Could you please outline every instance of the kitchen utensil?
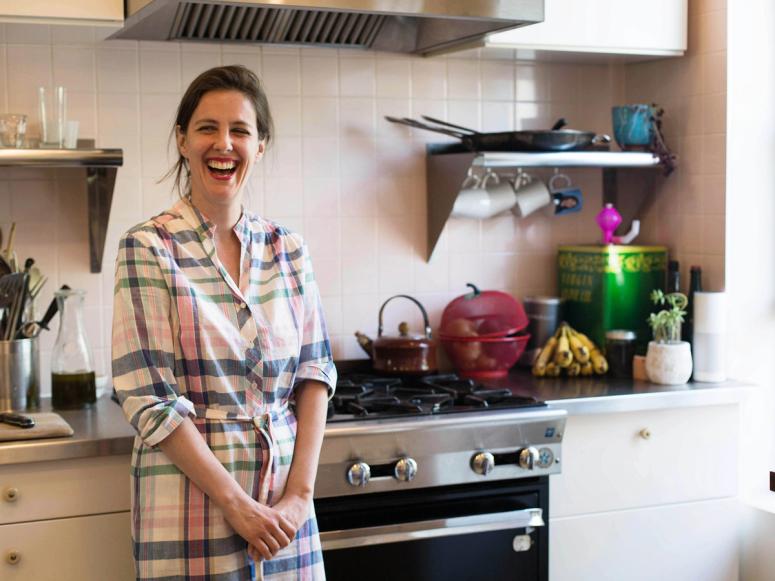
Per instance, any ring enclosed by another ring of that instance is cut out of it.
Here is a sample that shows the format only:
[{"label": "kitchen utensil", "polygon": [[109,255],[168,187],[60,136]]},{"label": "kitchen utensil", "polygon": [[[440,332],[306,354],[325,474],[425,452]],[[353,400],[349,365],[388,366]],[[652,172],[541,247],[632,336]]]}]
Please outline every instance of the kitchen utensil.
[{"label": "kitchen utensil", "polygon": [[[48,325],[58,311],[58,299],[55,297],[51,302],[44,315],[40,321],[28,321],[22,325],[17,334],[17,338],[26,338],[37,337],[43,329],[49,330]],[[69,285],[63,285],[59,290],[70,290]]]},{"label": "kitchen utensil", "polygon": [[16,272],[16,268],[13,250],[13,244],[15,236],[16,224],[14,221],[11,225],[9,236],[5,249],[0,250],[0,254],[8,268],[9,272]]},{"label": "kitchen utensil", "polygon": [[445,350],[456,369],[461,375],[475,379],[491,379],[504,377],[521,356],[530,338],[529,333],[510,337],[442,337],[441,342]]},{"label": "kitchen utensil", "polygon": [[[408,295],[396,295],[387,299],[380,308],[378,318],[378,337],[373,341],[359,331],[355,333],[359,343],[372,359],[374,370],[387,373],[414,374],[424,374],[431,373],[437,370],[436,356],[436,344],[432,337],[429,319],[426,311],[420,302]],[[385,308],[390,301],[400,297],[412,301],[419,309],[423,317],[424,327],[424,335],[410,335],[407,323],[403,322],[399,325],[399,336],[391,336],[383,335],[383,315]]]},{"label": "kitchen utensil", "polygon": [[641,148],[650,146],[654,137],[654,125],[653,127],[655,109],[651,104],[635,104],[612,107],[612,121],[614,136],[617,143],[623,150],[630,149],[634,146]]},{"label": "kitchen utensil", "polygon": [[[603,234],[603,244],[612,244],[614,241],[614,233],[621,223],[622,222],[622,218],[620,214],[612,204],[608,203],[604,207],[598,214],[596,217],[596,221]],[[663,287],[654,287],[658,289]]]},{"label": "kitchen utensil", "polygon": [[26,132],[27,116],[23,114],[2,114],[0,117],[0,146],[12,148],[22,148]]},{"label": "kitchen utensil", "polygon": [[398,118],[386,116],[386,120],[416,128],[427,130],[458,138],[467,148],[473,151],[565,151],[584,148],[590,145],[610,142],[610,137],[603,135],[598,136],[592,132],[566,129],[552,130],[531,130],[485,133],[427,116],[421,116],[427,123],[408,118]]},{"label": "kitchen utensil", "polygon": [[580,212],[583,207],[583,197],[580,189],[572,186],[572,182],[566,174],[556,173],[550,178],[548,186],[555,206],[555,215],[561,215],[571,213]]},{"label": "kitchen utensil", "polygon": [[27,408],[28,400],[28,393],[39,391],[39,349],[37,339],[24,339],[11,341],[0,341],[0,411],[23,411]]},{"label": "kitchen utensil", "polygon": [[2,412],[0,415],[0,423],[4,423],[10,425],[19,427],[24,429],[28,429],[34,427],[35,423],[34,419],[28,416],[10,412]]},{"label": "kitchen utensil", "polygon": [[0,340],[9,340],[14,337],[21,314],[22,310],[22,304],[25,295],[28,276],[26,273],[11,273],[3,276],[0,280],[0,305],[4,310],[4,315],[0,331]]},{"label": "kitchen utensil", "polygon": [[632,379],[633,375],[633,358],[635,354],[636,336],[635,332],[627,330],[610,330],[605,333],[606,341],[605,346],[606,356],[609,366],[610,377],[622,379]]},{"label": "kitchen utensil", "polygon": [[509,294],[501,291],[480,291],[473,283],[466,283],[473,291],[455,299],[448,304],[443,311],[440,326],[440,335],[448,338],[455,339],[461,337],[501,337],[514,334],[525,329],[529,323],[521,303]]},{"label": "kitchen utensil", "polygon": [[19,440],[28,440],[48,438],[72,436],[74,432],[72,428],[59,414],[47,412],[45,413],[30,413],[25,415],[35,422],[35,426],[29,429],[21,429],[0,422],[0,442]]},{"label": "kitchen utensil", "polygon": [[515,204],[515,193],[511,183],[507,180],[501,178],[489,168],[483,177],[478,177],[470,170],[455,201],[451,215],[457,217],[462,217],[480,219],[486,219],[509,210]]},{"label": "kitchen utensil", "polygon": [[51,92],[44,87],[39,87],[38,91],[39,103],[39,112],[41,127],[41,145],[44,147],[57,148],[62,148],[64,143],[66,120],[67,98],[66,88],[57,85]]},{"label": "kitchen utensil", "polygon": [[527,330],[531,337],[519,362],[527,366],[532,365],[540,350],[554,334],[563,318],[563,301],[560,297],[540,296],[526,296],[522,300],[529,322]]},{"label": "kitchen utensil", "polygon": [[61,317],[57,338],[52,351],[51,360],[52,386],[52,404],[55,409],[81,409],[96,402],[96,381],[92,355],[85,330],[83,318],[83,307],[85,291],[77,289],[56,290],[56,296]]},{"label": "kitchen utensil", "polygon": [[519,217],[524,218],[544,207],[552,204],[553,200],[548,188],[540,179],[534,178],[523,172],[521,173],[522,179],[518,188],[515,193],[515,204],[512,210]]}]

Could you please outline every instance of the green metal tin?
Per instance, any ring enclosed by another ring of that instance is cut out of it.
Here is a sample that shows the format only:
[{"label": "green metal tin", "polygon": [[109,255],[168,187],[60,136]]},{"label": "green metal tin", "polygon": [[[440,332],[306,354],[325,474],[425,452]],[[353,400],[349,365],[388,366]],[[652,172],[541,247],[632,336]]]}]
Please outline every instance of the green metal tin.
[{"label": "green metal tin", "polygon": [[602,246],[561,246],[558,251],[558,276],[560,296],[565,299],[565,318],[570,325],[589,336],[602,349],[605,343],[605,332],[614,329],[625,329],[634,331],[637,336],[637,345],[643,350],[652,336],[647,320],[653,308],[649,295],[653,289],[664,289],[668,256],[666,247],[650,246],[606,245]]}]

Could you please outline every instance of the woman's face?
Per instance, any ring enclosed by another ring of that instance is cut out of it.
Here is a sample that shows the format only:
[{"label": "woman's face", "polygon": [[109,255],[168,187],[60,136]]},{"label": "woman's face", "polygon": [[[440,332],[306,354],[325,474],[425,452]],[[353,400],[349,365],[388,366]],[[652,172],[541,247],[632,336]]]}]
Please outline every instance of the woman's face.
[{"label": "woman's face", "polygon": [[265,144],[259,140],[256,124],[256,112],[252,104],[241,92],[234,90],[215,90],[204,94],[193,114],[185,134],[177,127],[177,141],[180,153],[187,159],[189,164],[192,201],[208,207],[227,206],[240,203],[242,188],[251,171],[254,164],[263,155]]}]

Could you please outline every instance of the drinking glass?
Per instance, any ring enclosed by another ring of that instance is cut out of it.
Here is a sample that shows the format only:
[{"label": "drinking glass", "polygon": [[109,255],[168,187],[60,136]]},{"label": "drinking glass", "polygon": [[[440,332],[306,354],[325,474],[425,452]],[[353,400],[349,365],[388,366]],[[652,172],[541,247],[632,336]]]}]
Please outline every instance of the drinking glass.
[{"label": "drinking glass", "polygon": [[3,147],[18,148],[22,147],[26,131],[27,116],[22,114],[4,114],[0,116],[0,144]]},{"label": "drinking glass", "polygon": [[63,148],[64,144],[66,121],[66,89],[61,86],[57,86],[51,92],[44,87],[39,87],[38,91],[39,99],[39,111],[41,127],[41,147]]}]

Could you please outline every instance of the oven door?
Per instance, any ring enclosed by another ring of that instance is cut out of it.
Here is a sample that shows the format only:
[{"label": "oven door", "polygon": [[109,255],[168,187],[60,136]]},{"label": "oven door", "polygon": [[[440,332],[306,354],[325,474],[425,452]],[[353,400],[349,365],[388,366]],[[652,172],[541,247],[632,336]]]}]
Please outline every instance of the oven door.
[{"label": "oven door", "polygon": [[545,581],[548,577],[548,497],[545,479],[532,479],[531,483],[513,481],[373,494],[317,500],[316,505],[328,581],[350,581],[354,579],[418,581],[497,580],[522,581]]}]

